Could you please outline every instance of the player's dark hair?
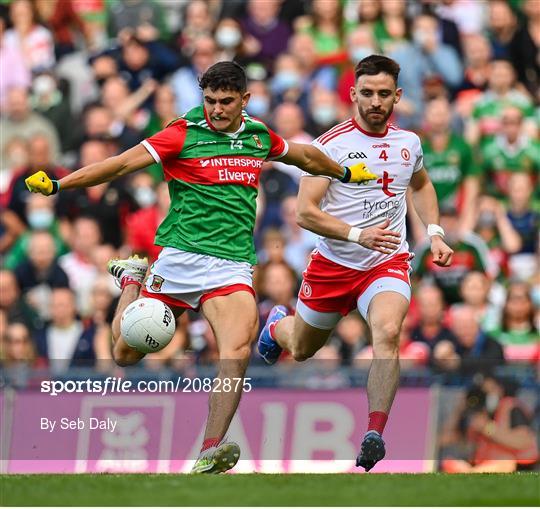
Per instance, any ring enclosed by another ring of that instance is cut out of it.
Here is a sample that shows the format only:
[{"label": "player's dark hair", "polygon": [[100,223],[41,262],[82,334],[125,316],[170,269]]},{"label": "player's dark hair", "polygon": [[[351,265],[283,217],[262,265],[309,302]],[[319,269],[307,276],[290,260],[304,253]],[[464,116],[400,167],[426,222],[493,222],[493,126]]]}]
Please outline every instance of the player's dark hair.
[{"label": "player's dark hair", "polygon": [[215,64],[210,67],[199,80],[199,86],[202,90],[208,87],[213,91],[220,90],[227,90],[239,92],[243,94],[247,89],[247,79],[244,69],[237,63],[229,61],[223,61]]},{"label": "player's dark hair", "polygon": [[381,73],[385,73],[391,76],[397,85],[400,69],[400,67],[398,63],[392,59],[381,55],[371,55],[361,60],[355,67],[355,78],[357,81],[359,77],[363,75],[368,75],[372,76]]}]

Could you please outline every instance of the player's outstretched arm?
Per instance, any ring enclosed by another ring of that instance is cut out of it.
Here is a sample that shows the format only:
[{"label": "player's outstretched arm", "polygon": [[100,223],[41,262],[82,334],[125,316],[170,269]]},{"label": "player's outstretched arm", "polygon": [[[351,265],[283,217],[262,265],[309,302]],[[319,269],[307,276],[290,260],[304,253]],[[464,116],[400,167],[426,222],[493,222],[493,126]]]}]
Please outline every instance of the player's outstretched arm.
[{"label": "player's outstretched arm", "polygon": [[27,186],[30,191],[47,195],[54,194],[61,189],[84,188],[113,180],[117,178],[148,166],[154,163],[152,155],[140,144],[116,156],[108,158],[103,161],[86,166],[72,173],[58,181],[52,180],[42,171],[37,172],[25,180]]},{"label": "player's outstretched arm", "polygon": [[379,178],[369,171],[367,167],[363,162],[349,167],[345,167],[331,159],[318,149],[311,145],[288,142],[289,149],[286,155],[279,159],[281,161],[285,163],[294,165],[313,175],[323,175],[335,178],[345,183],[350,182],[363,182]]},{"label": "player's outstretched arm", "polygon": [[412,192],[412,200],[419,217],[427,228],[429,236],[431,240],[431,249],[434,263],[440,266],[449,266],[451,263],[453,251],[444,241],[444,231],[439,225],[439,212],[436,193],[427,172],[425,168],[414,173],[411,179],[410,184]]},{"label": "player's outstretched arm", "polygon": [[345,241],[355,242],[367,248],[387,254],[391,253],[400,246],[400,234],[387,229],[391,221],[387,219],[379,225],[363,229],[356,228],[329,214],[320,210],[319,205],[327,190],[330,182],[327,178],[305,177],[301,178],[297,207],[297,222],[302,227],[324,237]]}]

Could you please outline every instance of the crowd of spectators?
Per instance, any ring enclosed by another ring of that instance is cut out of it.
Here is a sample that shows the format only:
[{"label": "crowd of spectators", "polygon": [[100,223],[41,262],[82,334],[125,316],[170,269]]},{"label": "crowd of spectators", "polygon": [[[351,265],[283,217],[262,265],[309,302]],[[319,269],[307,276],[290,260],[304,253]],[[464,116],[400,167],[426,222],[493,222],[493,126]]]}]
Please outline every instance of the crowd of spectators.
[{"label": "crowd of spectators", "polygon": [[[413,212],[409,219],[409,243],[415,254],[412,308],[402,330],[400,349],[404,368],[470,373],[511,361],[540,362],[540,275],[539,252],[540,204],[540,2],[536,0],[130,0],[0,0],[0,106],[1,110],[0,245],[0,358],[6,366],[48,366],[57,373],[80,361],[102,370],[113,369],[110,353],[111,322],[119,292],[106,270],[107,259],[137,253],[156,259],[160,249],[153,245],[154,231],[168,209],[169,200],[160,165],[112,182],[47,198],[27,192],[23,179],[40,169],[55,178],[129,148],[202,101],[197,79],[212,63],[231,58],[246,67],[251,97],[246,111],[262,119],[286,139],[306,143],[354,113],[349,97],[355,62],[372,53],[383,53],[400,63],[403,100],[396,106],[394,123],[421,134],[426,165],[437,192],[447,241],[455,252],[453,266],[443,269],[432,264],[424,227]],[[254,275],[262,324],[273,304],[283,304],[293,309],[301,275],[317,236],[298,227],[294,218],[300,171],[278,162],[263,165],[255,240],[260,262]],[[212,330],[198,314],[189,312],[179,319],[176,337],[166,349],[152,356],[152,367],[211,363],[217,356]],[[372,356],[365,325],[356,312],[343,319],[317,358],[353,367]]]}]

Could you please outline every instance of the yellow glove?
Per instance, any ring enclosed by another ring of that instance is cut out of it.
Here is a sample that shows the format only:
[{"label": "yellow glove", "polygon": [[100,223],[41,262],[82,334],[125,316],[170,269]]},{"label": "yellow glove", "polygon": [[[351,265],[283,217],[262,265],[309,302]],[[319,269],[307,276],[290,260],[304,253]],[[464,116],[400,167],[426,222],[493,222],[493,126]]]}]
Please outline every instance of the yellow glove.
[{"label": "yellow glove", "polygon": [[29,192],[40,193],[46,196],[57,193],[60,187],[58,180],[51,180],[48,176],[44,171],[39,171],[24,180]]},{"label": "yellow glove", "polygon": [[349,167],[345,167],[345,174],[341,181],[344,182],[365,182],[379,178],[378,176],[370,172],[365,163],[360,162],[356,164]]}]

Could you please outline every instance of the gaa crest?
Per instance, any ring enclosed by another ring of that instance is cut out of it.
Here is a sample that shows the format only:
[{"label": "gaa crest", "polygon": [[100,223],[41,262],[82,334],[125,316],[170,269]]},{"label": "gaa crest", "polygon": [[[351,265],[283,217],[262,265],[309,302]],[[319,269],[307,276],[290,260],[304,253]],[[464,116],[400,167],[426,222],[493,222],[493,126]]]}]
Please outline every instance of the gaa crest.
[{"label": "gaa crest", "polygon": [[155,292],[159,292],[161,291],[162,285],[164,282],[164,278],[158,275],[153,275],[152,284],[151,282],[150,289]]},{"label": "gaa crest", "polygon": [[262,141],[260,140],[259,136],[255,134],[255,135],[252,136],[256,144],[259,149],[262,149],[263,147]]}]

